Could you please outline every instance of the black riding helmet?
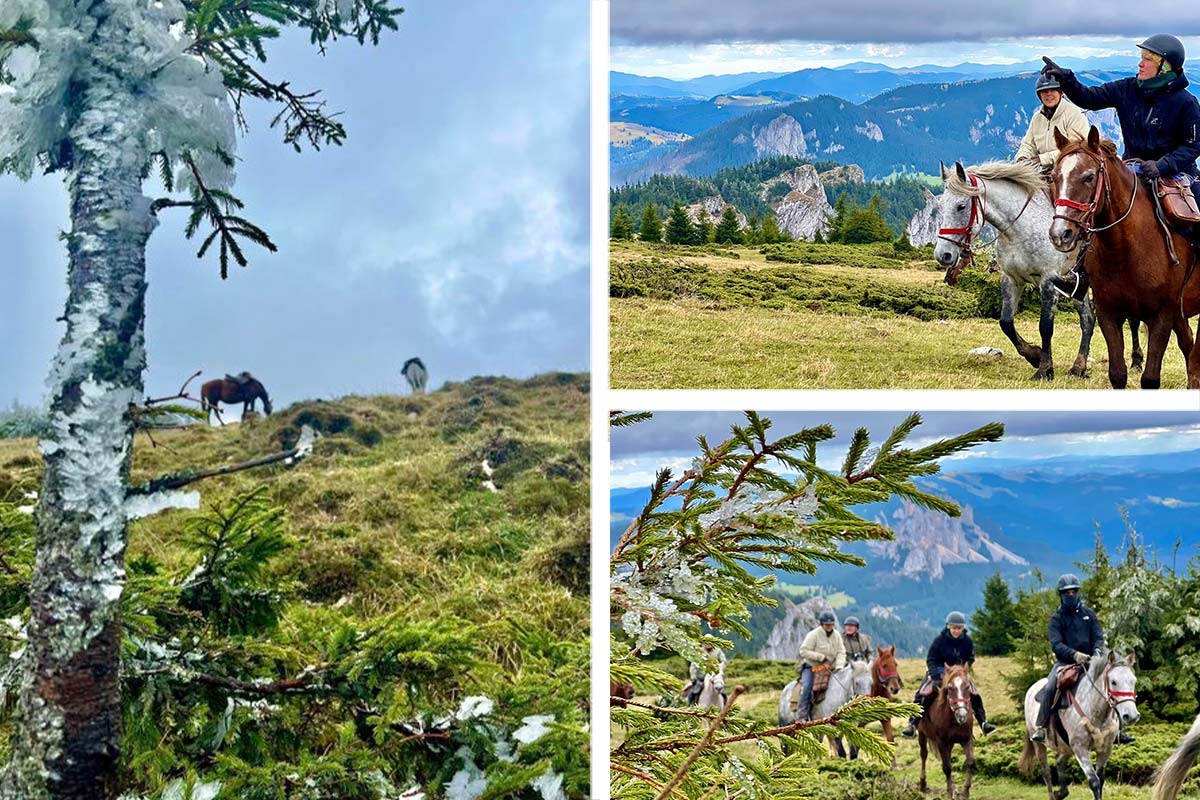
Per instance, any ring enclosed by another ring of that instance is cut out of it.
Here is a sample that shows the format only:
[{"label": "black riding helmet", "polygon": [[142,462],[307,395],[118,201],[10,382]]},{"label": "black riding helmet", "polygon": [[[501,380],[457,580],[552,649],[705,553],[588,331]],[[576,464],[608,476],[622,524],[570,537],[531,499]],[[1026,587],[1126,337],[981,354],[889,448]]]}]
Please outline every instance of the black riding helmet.
[{"label": "black riding helmet", "polygon": [[835,616],[832,611],[824,610],[819,613],[818,618],[818,622],[821,624],[834,624],[836,620]]},{"label": "black riding helmet", "polygon": [[1039,93],[1042,91],[1050,89],[1061,89],[1059,81],[1054,77],[1044,74],[1039,74],[1036,83],[1035,92]]},{"label": "black riding helmet", "polygon": [[1173,70],[1178,71],[1182,69],[1185,59],[1185,50],[1181,40],[1171,34],[1157,34],[1149,37],[1139,45],[1139,48],[1146,50],[1159,56],[1169,63]]},{"label": "black riding helmet", "polygon": [[1078,590],[1082,587],[1079,577],[1072,573],[1067,573],[1060,576],[1057,583],[1057,591],[1060,593],[1066,590],[1073,589]]}]

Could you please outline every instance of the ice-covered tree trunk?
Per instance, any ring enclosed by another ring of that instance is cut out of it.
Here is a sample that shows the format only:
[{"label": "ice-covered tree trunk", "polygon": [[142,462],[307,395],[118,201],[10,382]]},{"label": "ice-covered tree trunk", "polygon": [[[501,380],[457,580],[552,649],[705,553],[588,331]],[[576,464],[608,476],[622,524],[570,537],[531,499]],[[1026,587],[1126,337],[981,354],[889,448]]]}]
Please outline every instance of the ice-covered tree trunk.
[{"label": "ice-covered tree trunk", "polygon": [[[120,622],[118,608],[123,585],[127,522],[124,508],[133,432],[129,406],[142,397],[145,246],[154,223],[149,201],[140,191],[145,153],[144,131],[125,76],[115,64],[96,63],[88,85],[79,87],[82,109],[72,131],[73,163],[68,175],[72,221],[65,332],[50,375],[52,429],[42,442],[46,470],[38,514],[37,560],[31,587],[27,682],[20,698],[11,758],[0,786],[3,798],[115,798],[121,727],[119,668]],[[121,44],[122,19],[100,15],[94,41],[98,52]]]}]

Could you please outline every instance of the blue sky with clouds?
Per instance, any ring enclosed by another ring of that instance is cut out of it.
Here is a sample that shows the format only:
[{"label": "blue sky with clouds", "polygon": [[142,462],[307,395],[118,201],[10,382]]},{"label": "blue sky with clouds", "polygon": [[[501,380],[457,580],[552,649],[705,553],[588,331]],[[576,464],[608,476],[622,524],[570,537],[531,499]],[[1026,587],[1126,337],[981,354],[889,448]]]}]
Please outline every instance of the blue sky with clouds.
[{"label": "blue sky with clouds", "polygon": [[[907,441],[911,448],[967,432],[995,420],[1005,425],[1005,435],[999,442],[980,445],[941,462],[944,471],[971,470],[999,460],[1035,466],[1040,462],[1063,457],[1100,458],[1159,453],[1200,452],[1200,419],[1195,412],[1098,412],[1068,410],[1047,412],[1011,411],[922,412],[923,422]],[[727,438],[732,424],[744,424],[742,412],[657,412],[651,421],[611,431],[611,472],[613,489],[648,486],[660,468],[669,467],[680,473],[698,453],[696,437],[703,434],[713,446]],[[822,466],[833,469],[840,466],[853,433],[859,427],[867,427],[876,443],[882,441],[911,410],[881,412],[759,412],[773,422],[772,431],[777,437],[824,423],[832,424],[837,436],[817,448]]]},{"label": "blue sky with clouds", "polygon": [[[585,370],[588,358],[588,16],[586,6],[543,0],[502,5],[473,0],[405,4],[399,32],[385,36],[378,48],[340,42],[321,57],[300,34],[276,42],[265,72],[301,88],[322,88],[330,108],[341,110],[349,134],[345,145],[297,155],[270,126],[265,106],[250,113],[251,132],[239,144],[238,192],[251,219],[266,229],[279,246],[279,253],[251,252],[251,266],[220,282],[214,260],[196,261],[196,243],[184,240],[182,212],[166,212],[148,250],[148,393],[172,391],[196,368],[210,375],[247,369],[260,376],[278,401],[400,390],[399,368],[407,357],[419,354],[429,367],[431,385],[479,374],[526,376],[549,370]],[[24,183],[5,175],[0,178],[0,229],[6,290],[0,297],[0,404],[41,402],[50,357],[62,332],[66,258],[57,234],[68,227],[65,190],[55,176]]]},{"label": "blue sky with clouds", "polygon": [[751,4],[732,4],[714,0],[662,0],[651,5],[634,0],[612,0],[611,64],[613,70],[678,79],[753,71],[786,72],[815,67],[833,67],[863,59],[902,68],[921,64],[1008,63],[1037,59],[1043,54],[1082,57],[1127,54],[1136,65],[1136,43],[1152,32],[1172,32],[1200,52],[1200,17],[1194,4],[1172,0],[1143,0],[1135,4],[1068,0],[1050,5],[1042,0],[967,0],[950,4],[939,0],[858,0],[849,14],[843,4],[805,0],[758,0]]}]

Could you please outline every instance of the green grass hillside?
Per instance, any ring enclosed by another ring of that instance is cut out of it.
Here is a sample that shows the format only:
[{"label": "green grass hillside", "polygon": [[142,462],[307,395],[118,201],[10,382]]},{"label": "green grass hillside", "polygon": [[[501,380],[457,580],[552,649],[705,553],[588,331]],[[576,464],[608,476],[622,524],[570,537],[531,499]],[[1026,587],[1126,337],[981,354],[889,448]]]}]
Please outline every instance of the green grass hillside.
[{"label": "green grass hillside", "polygon": [[[1041,800],[1047,796],[1039,775],[1024,778],[1016,770],[1024,735],[1023,712],[1007,697],[1008,675],[1017,672],[1015,665],[1004,657],[979,657],[973,672],[991,719],[1000,727],[992,736],[976,740],[977,769],[970,796],[978,800]],[[825,800],[914,800],[922,796],[918,789],[920,770],[918,742],[900,737],[901,719],[893,722],[897,737],[897,771],[875,762],[850,762],[827,758],[818,763],[822,789],[815,795]],[[1186,723],[1165,723],[1146,718],[1143,710],[1143,721],[1129,730],[1138,738],[1134,744],[1116,747],[1109,764],[1104,797],[1117,800],[1149,800],[1149,778],[1154,769],[1164,761],[1190,726]],[[726,668],[726,685],[744,684],[750,689],[739,706],[747,715],[774,721],[781,689],[797,675],[792,664],[734,656]],[[898,667],[905,685],[901,699],[910,700],[925,672],[924,659],[900,659]],[[933,756],[926,766],[932,797],[945,796],[940,762]],[[1091,796],[1077,765],[1072,762],[1072,796]],[[1183,797],[1200,799],[1200,769],[1185,786]],[[687,666],[679,659],[672,659],[668,668],[683,681]],[[962,753],[956,749],[955,779],[961,787]],[[876,723],[869,728],[881,731]]]},{"label": "green grass hillside", "polygon": [[[261,583],[282,598],[278,624],[253,637],[219,640],[232,653],[253,652],[254,675],[279,679],[339,660],[352,666],[337,671],[336,695],[311,704],[245,706],[212,697],[178,717],[161,712],[145,725],[127,723],[126,778],[153,798],[168,779],[189,775],[218,775],[226,784],[220,797],[373,797],[363,783],[381,786],[376,770],[400,791],[424,774],[445,782],[456,769],[456,755],[435,750],[436,738],[401,735],[397,724],[454,712],[466,695],[485,695],[495,700],[495,724],[516,729],[526,717],[553,713],[553,734],[521,747],[532,754],[506,772],[510,797],[552,764],[568,797],[587,796],[589,455],[587,375],[555,373],[524,380],[484,377],[450,385],[425,396],[377,396],[297,403],[272,415],[224,427],[198,426],[136,438],[134,482],[166,472],[233,464],[291,446],[303,424],[323,432],[311,456],[290,469],[280,464],[199,482],[204,508],[220,507],[260,486],[269,503],[283,508],[287,546],[267,562]],[[188,575],[198,558],[183,534],[201,512],[173,510],[133,523],[127,560],[133,575]],[[0,440],[0,498],[13,486],[37,487],[41,463],[33,440]],[[156,586],[169,595],[187,582],[174,577]],[[484,486],[483,459],[491,464],[496,493]],[[195,733],[195,741],[175,742],[167,731]],[[129,702],[166,707],[143,693]],[[400,684],[387,671],[393,662],[403,667]],[[146,613],[144,608],[126,608],[131,619]],[[371,653],[350,658],[355,647]]]},{"label": "green grass hillside", "polygon": [[[1092,340],[1090,373],[1083,379],[1067,376],[1079,344],[1078,318],[1069,304],[1060,304],[1053,347],[1057,378],[1048,384],[1029,380],[1035,369],[1017,355],[999,327],[999,276],[976,269],[965,272],[957,288],[945,285],[941,269],[926,254],[899,256],[888,243],[857,245],[794,243],[756,247],[713,245],[698,247],[615,241],[610,243],[610,381],[613,388],[802,388],[806,389],[881,388],[1108,388],[1107,351],[1098,329]],[[1163,388],[1183,388],[1186,384],[1185,363],[1173,343],[1164,356]],[[1016,328],[1028,341],[1038,341],[1036,303],[1029,289]],[[967,351],[982,346],[998,348],[1005,354],[997,359],[969,355]],[[1138,373],[1130,371],[1130,386],[1137,386]]]}]

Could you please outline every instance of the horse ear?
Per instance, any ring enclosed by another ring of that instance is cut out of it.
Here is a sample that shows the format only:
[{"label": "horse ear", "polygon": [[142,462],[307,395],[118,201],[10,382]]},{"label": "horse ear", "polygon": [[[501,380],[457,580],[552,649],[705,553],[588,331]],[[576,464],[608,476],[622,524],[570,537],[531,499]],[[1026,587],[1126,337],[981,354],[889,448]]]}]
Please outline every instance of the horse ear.
[{"label": "horse ear", "polygon": [[926,187],[923,188],[924,195],[926,202],[933,200],[936,196]]},{"label": "horse ear", "polygon": [[1056,125],[1053,129],[1053,136],[1056,148],[1057,149],[1061,149],[1069,143],[1069,140]]},{"label": "horse ear", "polygon": [[1098,128],[1094,125],[1092,125],[1089,131],[1087,142],[1090,149],[1098,150],[1100,145],[1100,133]]},{"label": "horse ear", "polygon": [[1107,655],[1107,663],[1111,665],[1116,662],[1116,651],[1110,650]]},{"label": "horse ear", "polygon": [[961,162],[956,162],[955,167],[956,173],[960,180],[967,182],[968,180],[965,169]]},{"label": "horse ear", "polygon": [[894,655],[895,653],[895,645],[893,645],[888,648],[887,649],[889,655]]},{"label": "horse ear", "polygon": [[1132,667],[1136,666],[1136,659],[1135,654],[1132,652],[1130,652],[1126,659],[1128,666]]},{"label": "horse ear", "polygon": [[948,172],[943,162],[939,161],[940,175],[944,182],[948,176]]}]

